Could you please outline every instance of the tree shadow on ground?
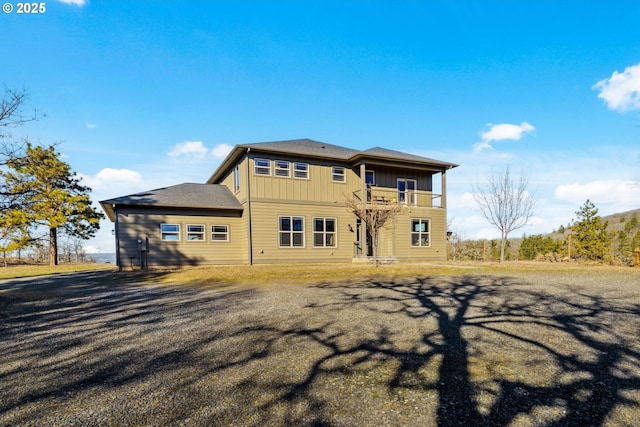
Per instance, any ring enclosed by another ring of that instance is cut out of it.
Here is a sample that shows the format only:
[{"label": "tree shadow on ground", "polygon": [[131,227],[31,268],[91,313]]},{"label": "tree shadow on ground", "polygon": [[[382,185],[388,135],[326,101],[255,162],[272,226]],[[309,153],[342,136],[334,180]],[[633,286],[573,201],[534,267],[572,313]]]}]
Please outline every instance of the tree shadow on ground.
[{"label": "tree shadow on ground", "polygon": [[[509,425],[515,421],[528,419],[536,425],[603,425],[615,409],[633,407],[636,418],[640,413],[640,351],[637,334],[640,330],[640,307],[637,303],[614,301],[595,295],[563,288],[549,293],[506,279],[467,277],[451,281],[440,278],[423,277],[409,280],[359,283],[344,286],[324,285],[323,289],[341,292],[341,300],[328,305],[339,309],[359,305],[372,313],[372,318],[389,317],[389,322],[400,321],[408,328],[422,319],[432,320],[436,325],[426,327],[408,352],[395,347],[395,338],[382,328],[377,341],[363,341],[352,347],[336,348],[331,338],[321,343],[332,350],[331,358],[350,353],[360,354],[357,364],[381,356],[386,360],[396,359],[395,372],[387,383],[390,389],[434,389],[438,399],[436,419],[439,426],[470,425]],[[436,359],[439,366],[436,381],[429,381],[420,373]],[[311,375],[319,375],[322,369],[316,369]]]},{"label": "tree shadow on ground", "polygon": [[[432,277],[311,286],[268,286],[248,289],[206,290],[183,287],[122,285],[106,286],[104,279],[81,276],[84,280],[50,283],[50,290],[33,299],[16,300],[0,329],[0,424],[55,424],[315,425],[531,425],[560,426],[583,425],[633,425],[640,415],[640,305],[622,293],[604,296],[597,288],[576,288],[485,276]],[[3,284],[1,296],[17,290],[36,292],[37,287],[17,280],[12,286]]]}]

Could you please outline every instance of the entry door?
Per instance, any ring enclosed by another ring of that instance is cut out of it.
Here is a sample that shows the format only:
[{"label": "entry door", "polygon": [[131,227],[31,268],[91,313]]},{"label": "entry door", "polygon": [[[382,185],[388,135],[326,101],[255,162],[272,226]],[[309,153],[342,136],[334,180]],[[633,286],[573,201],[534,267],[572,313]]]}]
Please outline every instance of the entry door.
[{"label": "entry door", "polygon": [[373,256],[372,238],[365,224],[363,224],[361,219],[357,219],[356,226],[356,234],[357,252],[356,252],[358,256],[365,256],[369,257]]}]

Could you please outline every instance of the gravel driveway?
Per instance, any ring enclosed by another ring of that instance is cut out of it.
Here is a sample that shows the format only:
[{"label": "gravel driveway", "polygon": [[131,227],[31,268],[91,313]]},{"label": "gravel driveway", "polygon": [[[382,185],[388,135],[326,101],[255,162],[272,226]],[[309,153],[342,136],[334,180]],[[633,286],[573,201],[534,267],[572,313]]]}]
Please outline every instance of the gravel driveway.
[{"label": "gravel driveway", "polygon": [[465,425],[512,426],[638,426],[640,418],[640,274],[613,272],[582,274],[521,273],[510,276],[429,276],[394,280],[306,285],[276,284],[215,289],[122,283],[124,277],[106,271],[0,282],[0,425],[77,426],[161,425],[443,426]]}]

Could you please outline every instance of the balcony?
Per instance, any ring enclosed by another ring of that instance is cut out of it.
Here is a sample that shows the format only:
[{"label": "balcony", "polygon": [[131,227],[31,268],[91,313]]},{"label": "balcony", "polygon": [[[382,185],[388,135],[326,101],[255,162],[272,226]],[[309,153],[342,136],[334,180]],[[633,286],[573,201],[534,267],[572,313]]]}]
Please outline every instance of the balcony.
[{"label": "balcony", "polygon": [[[390,207],[399,205],[413,207],[426,207],[441,208],[441,194],[434,194],[430,191],[416,190],[410,190],[400,191],[393,188],[389,188],[372,186],[366,189],[366,195],[365,199],[367,204],[367,208],[375,207],[380,209],[386,206]],[[362,190],[358,190],[353,193],[356,200],[363,201]]]}]

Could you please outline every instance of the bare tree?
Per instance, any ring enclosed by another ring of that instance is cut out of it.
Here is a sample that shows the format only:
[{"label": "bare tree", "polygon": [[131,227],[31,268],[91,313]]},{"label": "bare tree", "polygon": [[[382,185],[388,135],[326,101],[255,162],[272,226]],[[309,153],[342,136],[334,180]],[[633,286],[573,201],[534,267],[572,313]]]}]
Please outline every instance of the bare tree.
[{"label": "bare tree", "polygon": [[532,216],[536,214],[536,204],[535,196],[527,190],[528,184],[528,178],[522,173],[516,183],[511,176],[508,165],[502,173],[492,173],[488,178],[486,185],[482,186],[477,182],[473,187],[473,195],[485,219],[499,230],[501,234],[500,262],[504,262],[504,253],[508,235],[513,231],[526,225]]},{"label": "bare tree", "polygon": [[19,144],[13,137],[9,129],[16,128],[32,121],[37,120],[41,116],[36,109],[26,114],[27,107],[28,93],[25,89],[18,90],[10,89],[5,87],[3,96],[0,100],[0,165],[6,164],[7,161],[13,158],[20,150],[23,144]]},{"label": "bare tree", "polygon": [[365,225],[371,237],[374,266],[378,267],[378,257],[379,237],[381,229],[402,210],[402,205],[394,201],[382,202],[375,197],[370,197],[369,200],[362,200],[354,195],[346,196],[346,202],[347,206]]}]

